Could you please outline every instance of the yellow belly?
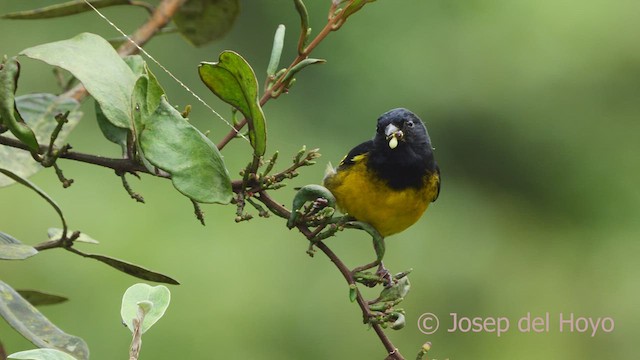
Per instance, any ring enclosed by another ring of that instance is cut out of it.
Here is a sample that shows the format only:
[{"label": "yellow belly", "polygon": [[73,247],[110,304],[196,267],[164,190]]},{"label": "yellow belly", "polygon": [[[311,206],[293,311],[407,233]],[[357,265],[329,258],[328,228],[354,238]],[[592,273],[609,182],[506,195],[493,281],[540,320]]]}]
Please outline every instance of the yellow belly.
[{"label": "yellow belly", "polygon": [[335,196],[340,210],[354,217],[358,220],[370,224],[384,237],[403,231],[417,221],[437,194],[437,174],[425,178],[425,186],[420,189],[411,188],[400,190],[390,188],[382,181],[373,178],[363,161],[352,165],[348,170],[330,174],[325,179],[324,184]]}]

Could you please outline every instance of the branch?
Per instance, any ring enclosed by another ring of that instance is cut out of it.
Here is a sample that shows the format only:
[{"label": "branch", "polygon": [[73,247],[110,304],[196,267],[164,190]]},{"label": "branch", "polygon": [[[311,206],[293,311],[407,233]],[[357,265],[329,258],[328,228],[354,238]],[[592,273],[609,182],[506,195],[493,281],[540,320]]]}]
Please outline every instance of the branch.
[{"label": "branch", "polygon": [[[70,151],[61,152],[58,157],[81,162],[100,166],[113,169],[119,174],[128,173],[134,173],[139,172],[161,177],[169,177],[169,175],[164,173],[152,173],[142,165],[131,159],[120,159],[110,158],[77,152]],[[28,147],[20,141],[15,139],[3,136],[0,136],[0,145],[3,145],[27,151],[29,151]],[[45,153],[50,150],[47,146],[40,146],[41,153]]]},{"label": "branch", "polygon": [[[322,241],[319,241],[314,243],[334,264],[338,269],[350,286],[354,286],[356,284],[352,273],[340,258]],[[380,340],[383,344],[388,353],[386,360],[404,360],[404,358],[397,348],[393,344],[384,332],[381,326],[376,323],[370,323]],[[259,191],[257,199],[267,206],[273,213],[283,218],[289,218],[291,212],[282,205],[278,203],[265,191]],[[365,323],[369,323],[368,320],[371,316],[371,312],[368,303],[362,296],[358,289],[356,300],[362,311]],[[311,239],[314,235],[313,231],[303,224],[298,224],[297,228],[307,239]]]}]

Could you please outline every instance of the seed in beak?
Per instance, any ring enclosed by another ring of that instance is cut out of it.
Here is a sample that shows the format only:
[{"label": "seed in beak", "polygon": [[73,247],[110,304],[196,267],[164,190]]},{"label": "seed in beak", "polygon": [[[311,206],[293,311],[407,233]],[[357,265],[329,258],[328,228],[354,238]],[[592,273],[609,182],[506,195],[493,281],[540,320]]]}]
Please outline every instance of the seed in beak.
[{"label": "seed in beak", "polygon": [[394,133],[391,137],[391,139],[389,141],[389,146],[391,149],[395,149],[397,147],[398,143],[398,137]]}]

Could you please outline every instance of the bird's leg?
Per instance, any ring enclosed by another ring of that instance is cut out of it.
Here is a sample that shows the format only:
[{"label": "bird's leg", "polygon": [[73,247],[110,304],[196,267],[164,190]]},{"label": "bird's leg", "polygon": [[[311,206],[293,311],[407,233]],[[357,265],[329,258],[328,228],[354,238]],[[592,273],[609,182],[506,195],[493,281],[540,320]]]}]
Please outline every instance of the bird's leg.
[{"label": "bird's leg", "polygon": [[387,268],[383,265],[382,260],[378,266],[378,270],[376,271],[376,275],[380,277],[380,279],[382,279],[385,286],[385,287],[389,287],[391,286],[393,282],[393,278],[391,274]]},{"label": "bird's leg", "polygon": [[386,248],[383,236],[374,228],[370,225],[366,223],[356,221],[346,224],[350,227],[362,229],[371,235],[376,255],[376,260],[370,263],[356,268],[352,270],[353,274],[370,269],[377,266],[379,267],[376,273],[386,283],[390,283],[391,278],[388,271],[384,267],[382,263]]}]

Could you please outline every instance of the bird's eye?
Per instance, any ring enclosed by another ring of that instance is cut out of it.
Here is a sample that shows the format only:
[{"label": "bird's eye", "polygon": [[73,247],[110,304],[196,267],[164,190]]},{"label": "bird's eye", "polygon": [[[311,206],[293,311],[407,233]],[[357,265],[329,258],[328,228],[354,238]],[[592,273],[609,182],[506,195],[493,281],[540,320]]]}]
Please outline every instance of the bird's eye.
[{"label": "bird's eye", "polygon": [[410,127],[414,127],[415,124],[414,123],[412,120],[410,120],[406,122],[406,126]]}]

